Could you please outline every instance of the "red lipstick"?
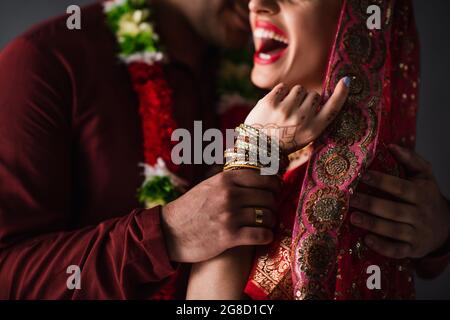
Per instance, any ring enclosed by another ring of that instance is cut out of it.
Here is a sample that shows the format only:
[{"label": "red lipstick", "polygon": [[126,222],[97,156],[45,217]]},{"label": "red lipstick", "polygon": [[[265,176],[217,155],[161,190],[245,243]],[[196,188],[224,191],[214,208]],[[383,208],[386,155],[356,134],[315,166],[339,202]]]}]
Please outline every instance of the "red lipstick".
[{"label": "red lipstick", "polygon": [[272,64],[279,60],[286,52],[288,45],[288,40],[285,32],[280,28],[270,22],[261,20],[257,20],[255,23],[255,28],[253,32],[255,40],[255,42],[259,44],[254,56],[254,60],[255,64],[265,65]]}]

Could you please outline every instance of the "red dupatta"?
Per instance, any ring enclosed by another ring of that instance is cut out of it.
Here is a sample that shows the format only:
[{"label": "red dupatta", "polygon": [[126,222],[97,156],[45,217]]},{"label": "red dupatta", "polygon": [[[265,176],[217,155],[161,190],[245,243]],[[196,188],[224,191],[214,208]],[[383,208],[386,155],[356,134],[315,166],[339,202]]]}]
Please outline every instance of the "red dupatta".
[{"label": "red dupatta", "polygon": [[[314,151],[307,165],[287,173],[279,211],[281,222],[275,243],[258,251],[246,292],[253,299],[402,299],[414,297],[414,287],[409,260],[396,260],[383,257],[368,249],[363,242],[365,232],[352,226],[349,221],[349,197],[356,191],[378,194],[359,183],[360,176],[369,168],[398,176],[402,176],[402,169],[387,150],[386,146],[393,143],[413,148],[415,141],[419,63],[419,48],[410,0],[344,0],[340,18],[325,80],[323,96],[325,101],[332,93],[337,82],[344,76],[352,76],[350,95],[343,112],[325,134],[314,145]],[[381,30],[368,30],[366,23],[369,16],[366,11],[370,5],[377,5],[381,10]],[[375,265],[381,269],[381,290],[371,290],[367,287],[368,267]]]}]

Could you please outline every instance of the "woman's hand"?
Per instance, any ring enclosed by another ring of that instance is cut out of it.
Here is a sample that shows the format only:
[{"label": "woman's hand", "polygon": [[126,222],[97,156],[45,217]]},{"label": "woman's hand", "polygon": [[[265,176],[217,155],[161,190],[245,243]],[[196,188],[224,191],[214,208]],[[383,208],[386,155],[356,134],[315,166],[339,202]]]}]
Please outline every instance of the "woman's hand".
[{"label": "woman's hand", "polygon": [[351,201],[351,206],[364,212],[354,213],[351,217],[351,222],[356,226],[371,232],[365,239],[367,246],[382,255],[393,258],[421,258],[443,247],[450,238],[450,207],[448,201],[443,196],[433,175],[431,165],[414,152],[398,146],[390,146],[390,150],[399,162],[405,165],[409,173],[407,180],[376,172],[369,172],[363,179],[365,184],[389,193],[399,199],[398,201],[391,201],[363,194],[357,194]]},{"label": "woman's hand", "polygon": [[350,78],[346,77],[339,82],[333,94],[321,110],[317,113],[321,97],[318,93],[312,92],[308,93],[304,88],[298,85],[294,86],[290,91],[285,85],[280,84],[262,99],[258,103],[248,116],[245,122],[245,124],[261,129],[265,129],[266,133],[272,136],[278,136],[281,149],[287,154],[297,151],[310,143],[320,136],[323,132],[332,122],[339,113],[347,98],[349,90]]}]

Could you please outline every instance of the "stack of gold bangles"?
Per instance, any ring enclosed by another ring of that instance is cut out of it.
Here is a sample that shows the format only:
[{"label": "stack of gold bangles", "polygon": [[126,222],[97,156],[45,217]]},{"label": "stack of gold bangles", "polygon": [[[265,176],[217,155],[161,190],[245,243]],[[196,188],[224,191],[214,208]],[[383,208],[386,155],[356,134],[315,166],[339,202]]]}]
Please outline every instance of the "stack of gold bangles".
[{"label": "stack of gold bangles", "polygon": [[[264,168],[270,168],[271,164],[266,162],[270,158],[273,162],[274,158],[279,162],[278,168],[280,169],[275,174],[283,174],[288,164],[288,159],[280,150],[278,141],[272,140],[272,138],[264,133],[259,129],[243,124],[236,128],[237,136],[234,148],[226,149],[224,155],[226,160],[224,168],[224,171],[234,170],[247,168],[251,169],[260,170]],[[260,160],[262,156],[267,157],[264,162]],[[272,157],[275,153],[276,157]]]}]

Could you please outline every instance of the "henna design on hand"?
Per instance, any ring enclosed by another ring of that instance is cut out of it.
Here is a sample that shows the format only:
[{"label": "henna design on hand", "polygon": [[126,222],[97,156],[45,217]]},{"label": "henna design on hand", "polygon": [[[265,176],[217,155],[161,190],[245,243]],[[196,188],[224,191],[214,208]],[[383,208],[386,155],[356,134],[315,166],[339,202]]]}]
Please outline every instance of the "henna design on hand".
[{"label": "henna design on hand", "polygon": [[259,124],[252,124],[252,127],[259,129],[268,136],[275,137],[278,139],[280,148],[284,151],[289,152],[293,150],[298,150],[298,144],[296,141],[296,137],[298,126],[287,126],[281,127],[274,123],[270,123],[265,125]]}]

